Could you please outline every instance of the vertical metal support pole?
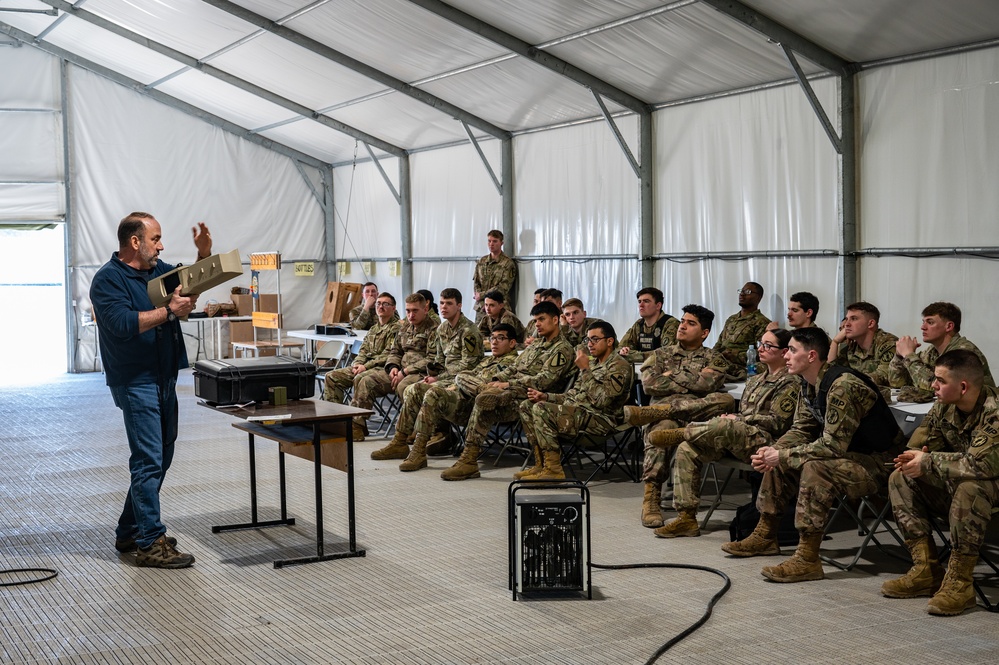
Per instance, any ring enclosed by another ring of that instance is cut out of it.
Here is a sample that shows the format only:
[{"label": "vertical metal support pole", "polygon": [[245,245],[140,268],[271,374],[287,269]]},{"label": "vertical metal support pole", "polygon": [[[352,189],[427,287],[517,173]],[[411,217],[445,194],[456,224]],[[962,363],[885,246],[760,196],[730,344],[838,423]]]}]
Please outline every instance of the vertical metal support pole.
[{"label": "vertical metal support pole", "polygon": [[[505,239],[504,250],[507,255],[516,260],[518,246],[515,225],[515,196],[513,139],[509,137],[501,140],[501,160],[502,230]],[[514,312],[517,302],[519,284],[515,283],[511,291],[511,299],[510,308]]]},{"label": "vertical metal support pole", "polygon": [[649,111],[639,114],[639,174],[640,196],[640,244],[639,259],[641,267],[641,288],[653,285],[655,277],[654,246],[654,165],[655,161],[653,131],[653,114]]},{"label": "vertical metal support pole", "polygon": [[847,304],[857,301],[859,294],[859,265],[856,253],[858,244],[858,196],[859,178],[857,157],[856,114],[856,75],[851,73],[840,77],[841,135],[840,175],[842,228],[841,267],[841,299],[838,310],[839,314],[843,313]]},{"label": "vertical metal support pole", "polygon": [[402,284],[402,293],[407,295],[413,292],[412,239],[412,192],[410,162],[409,154],[398,158],[399,166],[399,185],[401,256]]},{"label": "vertical metal support pole", "polygon": [[77,302],[73,281],[73,273],[76,262],[74,247],[75,231],[73,221],[71,153],[72,132],[69,116],[70,105],[69,100],[68,61],[60,59],[61,124],[63,144],[63,173],[65,202],[64,225],[64,249],[66,264],[64,275],[66,321],[68,372],[77,372],[77,343],[81,322],[77,310],[73,305]]},{"label": "vertical metal support pole", "polygon": [[326,204],[323,208],[324,215],[326,276],[327,282],[338,281],[336,254],[334,197],[333,172],[332,166],[326,165],[320,169],[323,188],[323,193]]}]

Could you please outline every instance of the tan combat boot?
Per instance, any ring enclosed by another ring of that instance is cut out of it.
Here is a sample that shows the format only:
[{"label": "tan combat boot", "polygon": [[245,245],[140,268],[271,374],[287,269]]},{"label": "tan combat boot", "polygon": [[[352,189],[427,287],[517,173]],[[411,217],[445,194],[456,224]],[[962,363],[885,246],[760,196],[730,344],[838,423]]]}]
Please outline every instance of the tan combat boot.
[{"label": "tan combat boot", "polygon": [[671,448],[677,445],[684,440],[685,428],[657,430],[649,433],[648,438],[650,444],[655,447],[663,449]]},{"label": "tan combat boot", "polygon": [[978,554],[966,554],[953,551],[950,556],[946,573],[940,588],[927,604],[927,612],[932,615],[945,616],[957,615],[976,605],[975,593],[972,575],[979,558]]},{"label": "tan combat boot", "polygon": [[369,434],[365,420],[359,423],[355,419],[352,422],[352,436],[353,442],[360,442],[365,440],[365,437]]},{"label": "tan combat boot", "polygon": [[402,435],[397,431],[387,445],[382,448],[376,450],[371,453],[371,459],[376,460],[405,459],[409,456],[410,451],[409,446],[406,442],[406,437]]},{"label": "tan combat boot", "polygon": [[655,529],[654,533],[656,537],[664,538],[685,537],[696,537],[700,535],[699,526],[696,517],[696,510],[691,510],[683,509],[678,511],[678,517],[668,522],[659,528]]},{"label": "tan combat boot", "polygon": [[419,470],[427,467],[427,456],[426,451],[428,439],[425,435],[418,435],[415,440],[413,446],[408,455],[400,465],[399,469],[403,472],[409,472]]},{"label": "tan combat boot", "polygon": [[461,455],[454,465],[441,473],[441,478],[450,481],[457,481],[481,477],[477,462],[477,459],[481,451],[479,447],[467,443]]},{"label": "tan combat boot", "polygon": [[650,528],[657,528],[663,526],[663,522],[661,506],[661,485],[657,482],[646,482],[643,501],[641,518],[643,526]]},{"label": "tan combat boot", "polygon": [[543,469],[538,473],[523,477],[524,480],[564,480],[566,476],[560,463],[561,451],[544,451],[543,456]]},{"label": "tan combat boot", "polygon": [[443,456],[450,454],[451,446],[450,437],[441,431],[435,431],[428,439],[426,452],[428,456],[434,457]]},{"label": "tan combat boot", "polygon": [[513,477],[518,480],[541,473],[544,467],[544,461],[541,449],[536,445],[532,445],[534,461],[533,466],[514,473]]},{"label": "tan combat boot", "polygon": [[908,540],[905,543],[911,554],[913,565],[907,573],[899,578],[885,581],[881,588],[881,593],[885,596],[891,598],[912,598],[922,596],[933,596],[940,587],[944,576],[944,571],[939,563],[937,550],[934,541],[929,537]]},{"label": "tan combat boot", "polygon": [[779,521],[778,516],[763,514],[751,535],[742,540],[722,544],[721,549],[728,554],[739,557],[765,556],[782,554],[777,539],[777,532]]},{"label": "tan combat boot", "polygon": [[640,426],[664,420],[670,417],[671,409],[668,405],[663,405],[659,406],[623,406],[625,422],[633,426]]},{"label": "tan combat boot", "polygon": [[800,534],[798,547],[794,554],[787,560],[775,566],[767,566],[762,569],[763,576],[775,582],[786,583],[791,583],[824,579],[824,573],[818,552],[823,535],[820,531],[819,533]]}]

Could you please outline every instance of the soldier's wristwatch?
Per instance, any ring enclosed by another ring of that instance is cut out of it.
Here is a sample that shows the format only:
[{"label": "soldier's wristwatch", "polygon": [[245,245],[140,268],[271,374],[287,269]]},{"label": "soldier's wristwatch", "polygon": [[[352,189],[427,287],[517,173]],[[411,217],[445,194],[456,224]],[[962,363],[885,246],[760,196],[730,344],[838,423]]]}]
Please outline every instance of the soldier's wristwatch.
[{"label": "soldier's wristwatch", "polygon": [[169,306],[166,306],[167,312],[167,321],[169,322],[173,322],[177,320],[177,316],[169,309]]}]

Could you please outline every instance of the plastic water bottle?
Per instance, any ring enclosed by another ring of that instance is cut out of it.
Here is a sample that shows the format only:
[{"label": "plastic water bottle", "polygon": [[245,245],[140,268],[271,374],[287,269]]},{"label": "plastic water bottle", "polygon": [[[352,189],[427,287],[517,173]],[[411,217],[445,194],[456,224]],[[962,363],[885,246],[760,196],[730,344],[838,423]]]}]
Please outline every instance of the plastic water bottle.
[{"label": "plastic water bottle", "polygon": [[756,366],[758,362],[758,355],[754,345],[750,345],[747,350],[746,355],[746,364],[747,378],[757,374]]}]

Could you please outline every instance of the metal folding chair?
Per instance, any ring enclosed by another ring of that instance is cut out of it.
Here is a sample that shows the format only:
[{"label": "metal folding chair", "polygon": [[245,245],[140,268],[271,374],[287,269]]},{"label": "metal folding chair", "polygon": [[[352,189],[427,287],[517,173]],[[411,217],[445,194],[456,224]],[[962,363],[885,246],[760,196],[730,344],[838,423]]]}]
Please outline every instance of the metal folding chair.
[{"label": "metal folding chair", "polygon": [[[900,559],[906,559],[896,553],[886,549],[878,539],[878,533],[891,535],[902,549],[906,550],[904,540],[887,521],[892,518],[891,505],[887,498],[879,495],[870,495],[861,498],[855,510],[851,504],[851,500],[845,496],[840,497],[826,525],[827,534],[838,516],[843,512],[851,517],[857,525],[858,535],[865,537],[856,550],[854,557],[846,564],[829,556],[820,554],[820,558],[826,563],[845,571],[851,570],[862,557],[867,546],[872,543],[884,554]],[[882,501],[882,506],[879,510],[876,504]],[[869,513],[873,517],[865,518],[865,513]]]},{"label": "metal folding chair", "polygon": [[[714,496],[702,520],[700,528],[705,529],[712,514],[721,505],[723,495],[736,472],[753,471],[752,466],[732,457],[726,457],[709,463],[703,469],[701,483],[701,496],[704,497],[704,490],[710,477],[714,485]],[[719,471],[724,471],[724,479],[719,478]]]}]

